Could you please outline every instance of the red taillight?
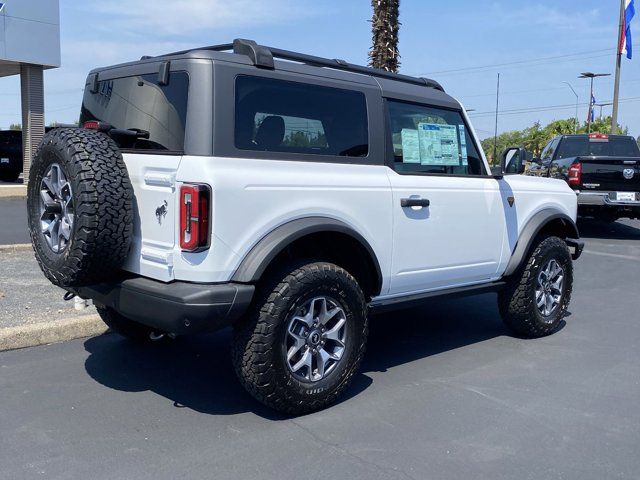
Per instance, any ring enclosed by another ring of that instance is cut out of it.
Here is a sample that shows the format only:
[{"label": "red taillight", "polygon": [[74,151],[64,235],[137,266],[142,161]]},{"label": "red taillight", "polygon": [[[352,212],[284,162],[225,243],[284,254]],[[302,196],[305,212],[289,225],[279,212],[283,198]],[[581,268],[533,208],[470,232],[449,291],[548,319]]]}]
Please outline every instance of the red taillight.
[{"label": "red taillight", "polygon": [[181,187],[180,194],[180,246],[185,251],[194,252],[207,249],[210,245],[210,223],[209,219],[210,211],[210,200],[211,196],[209,186],[198,184],[185,184]]},{"label": "red taillight", "polygon": [[607,134],[597,133],[591,133],[593,134],[589,134],[588,137],[591,140],[597,140],[604,141],[608,141],[609,136]]},{"label": "red taillight", "polygon": [[571,186],[579,186],[581,183],[582,166],[581,163],[574,163],[569,167],[568,172],[568,184]]},{"label": "red taillight", "polygon": [[86,129],[96,130],[98,131],[105,132],[109,131],[113,127],[107,123],[94,120],[90,121],[87,121],[83,124],[83,128]]}]

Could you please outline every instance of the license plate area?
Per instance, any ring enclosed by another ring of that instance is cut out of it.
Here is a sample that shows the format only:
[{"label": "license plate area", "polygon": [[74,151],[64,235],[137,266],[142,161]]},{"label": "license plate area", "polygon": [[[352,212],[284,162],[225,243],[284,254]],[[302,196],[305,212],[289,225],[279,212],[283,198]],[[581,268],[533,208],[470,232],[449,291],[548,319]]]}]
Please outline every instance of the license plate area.
[{"label": "license plate area", "polygon": [[616,198],[614,199],[618,202],[638,202],[640,199],[638,198],[639,194],[635,192],[615,192]]}]

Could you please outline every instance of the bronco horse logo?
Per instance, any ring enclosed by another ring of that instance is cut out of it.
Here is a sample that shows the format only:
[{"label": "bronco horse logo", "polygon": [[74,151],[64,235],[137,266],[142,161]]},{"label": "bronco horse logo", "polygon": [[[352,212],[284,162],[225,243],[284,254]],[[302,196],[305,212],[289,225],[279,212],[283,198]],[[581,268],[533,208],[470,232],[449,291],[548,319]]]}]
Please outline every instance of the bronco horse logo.
[{"label": "bronco horse logo", "polygon": [[168,204],[166,200],[164,200],[163,205],[157,208],[155,214],[158,220],[158,224],[162,224],[162,220],[167,214],[167,210]]}]

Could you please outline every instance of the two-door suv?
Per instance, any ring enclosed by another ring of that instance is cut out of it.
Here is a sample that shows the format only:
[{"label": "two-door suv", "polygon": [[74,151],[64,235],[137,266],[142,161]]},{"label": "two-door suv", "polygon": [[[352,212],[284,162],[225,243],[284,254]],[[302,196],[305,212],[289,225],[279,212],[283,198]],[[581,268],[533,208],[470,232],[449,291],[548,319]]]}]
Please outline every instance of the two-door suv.
[{"label": "two-door suv", "polygon": [[93,301],[103,319],[114,331],[140,341],[158,341],[174,336],[233,326],[232,360],[241,383],[258,401],[286,413],[299,414],[328,406],[348,387],[364,355],[370,313],[402,307],[433,297],[498,291],[499,309],[507,325],[520,336],[537,337],[553,333],[565,317],[572,289],[572,262],[582,250],[576,225],[576,195],[564,181],[515,175],[493,176],[463,107],[435,82],[268,47],[243,39],[230,44],[194,49],[95,70],[88,75],[80,119],[82,128],[53,130],[46,135],[33,162],[28,190],[30,231],[36,256],[47,278],[71,293]]}]

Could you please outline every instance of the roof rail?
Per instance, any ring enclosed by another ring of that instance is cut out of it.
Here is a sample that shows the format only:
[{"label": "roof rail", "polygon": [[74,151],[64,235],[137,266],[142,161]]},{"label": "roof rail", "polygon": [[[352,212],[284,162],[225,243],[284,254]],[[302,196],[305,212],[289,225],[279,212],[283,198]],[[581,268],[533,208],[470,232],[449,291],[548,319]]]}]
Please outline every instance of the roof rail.
[{"label": "roof rail", "polygon": [[230,44],[225,44],[196,48],[167,54],[162,56],[180,55],[199,50],[222,51],[230,51],[234,53],[247,56],[255,66],[261,68],[274,69],[274,58],[298,62],[312,66],[323,67],[398,81],[436,89],[444,92],[444,88],[437,81],[427,78],[410,76],[369,67],[352,64],[340,59],[331,59],[259,45],[254,40],[236,39]]}]

